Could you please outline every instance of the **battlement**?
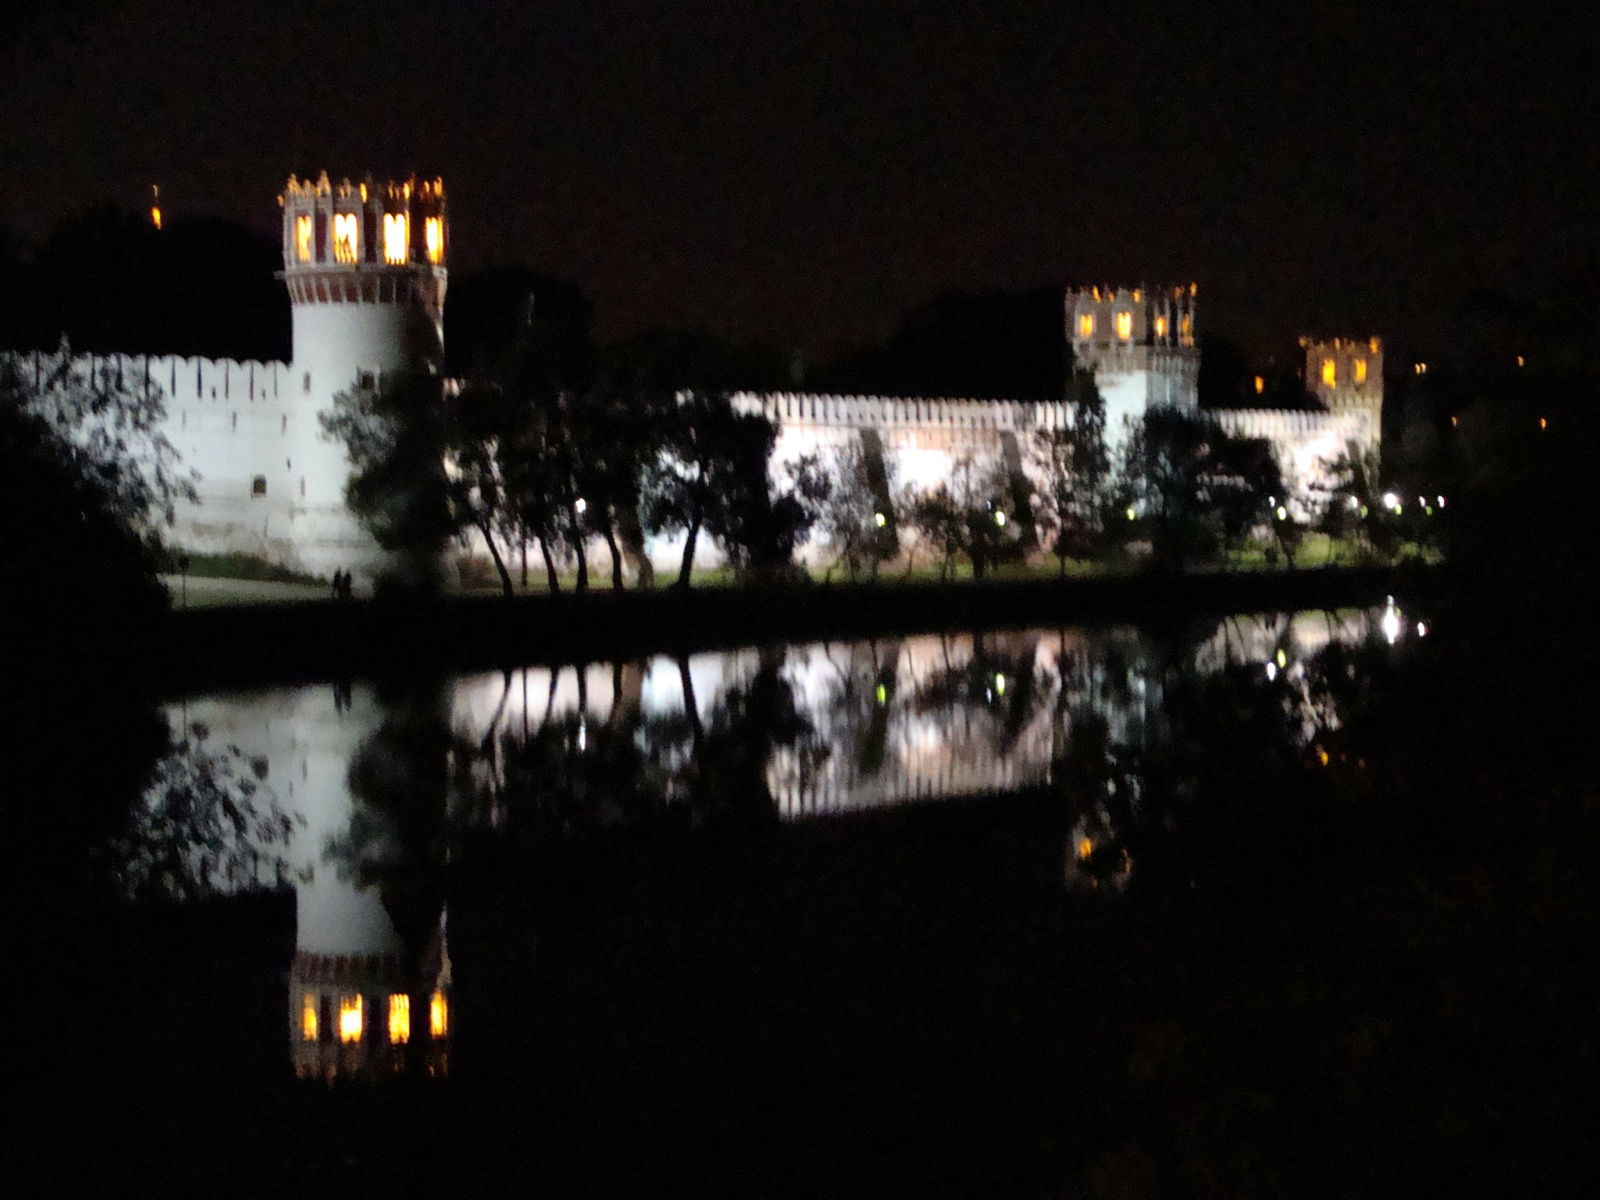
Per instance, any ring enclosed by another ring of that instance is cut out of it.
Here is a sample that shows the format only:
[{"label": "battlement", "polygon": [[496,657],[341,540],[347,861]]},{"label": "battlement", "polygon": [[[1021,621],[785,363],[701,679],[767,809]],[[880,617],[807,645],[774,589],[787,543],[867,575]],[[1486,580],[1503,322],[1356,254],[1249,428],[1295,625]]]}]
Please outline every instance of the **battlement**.
[{"label": "battlement", "polygon": [[283,211],[283,249],[286,278],[300,272],[339,269],[354,273],[366,268],[422,266],[443,269],[446,260],[448,229],[445,193],[441,179],[376,182],[370,174],[356,185],[343,178],[336,186],[323,171],[315,181],[302,181],[292,174],[278,200]]},{"label": "battlement", "polygon": [[1194,315],[1197,284],[1183,286],[1121,288],[1093,286],[1070,289],[1065,294],[1065,337],[1083,362],[1104,353],[1135,346],[1193,347],[1195,343]]},{"label": "battlement", "polygon": [[84,379],[91,388],[132,390],[144,393],[159,388],[169,405],[204,402],[266,401],[289,395],[287,364],[280,361],[219,359],[177,355],[81,354],[58,351],[9,352],[3,357],[37,390],[45,390],[52,381],[70,373]]},{"label": "battlement", "polygon": [[887,429],[902,427],[927,427],[1018,432],[1044,427],[1063,427],[1071,423],[1067,403],[953,398],[910,398],[804,393],[763,393],[739,392],[730,398],[740,412],[759,413],[785,428],[798,426]]}]

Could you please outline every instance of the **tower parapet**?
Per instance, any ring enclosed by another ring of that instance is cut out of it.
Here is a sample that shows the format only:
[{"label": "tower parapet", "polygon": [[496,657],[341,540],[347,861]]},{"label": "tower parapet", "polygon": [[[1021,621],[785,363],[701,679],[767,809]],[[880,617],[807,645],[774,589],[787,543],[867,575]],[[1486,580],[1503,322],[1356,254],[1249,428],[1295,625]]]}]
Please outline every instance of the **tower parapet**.
[{"label": "tower parapet", "polygon": [[1092,286],[1069,290],[1066,295],[1067,338],[1082,362],[1093,367],[1098,360],[1139,347],[1194,348],[1194,314],[1197,286],[1192,283],[1186,286],[1121,288]]},{"label": "tower parapet", "polygon": [[324,171],[316,181],[302,182],[291,174],[282,195],[284,276],[294,305],[340,303],[417,304],[441,327],[446,280],[447,216],[442,180],[376,183],[370,175],[354,186],[346,178],[334,186]]}]

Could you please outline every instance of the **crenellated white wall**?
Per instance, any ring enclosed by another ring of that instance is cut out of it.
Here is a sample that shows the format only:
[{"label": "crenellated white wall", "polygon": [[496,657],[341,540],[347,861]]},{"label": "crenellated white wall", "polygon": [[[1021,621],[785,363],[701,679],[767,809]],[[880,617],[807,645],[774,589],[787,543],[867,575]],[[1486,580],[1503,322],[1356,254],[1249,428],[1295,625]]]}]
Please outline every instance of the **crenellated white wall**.
[{"label": "crenellated white wall", "polygon": [[1378,451],[1380,432],[1375,411],[1352,409],[1337,411],[1250,409],[1217,411],[1213,415],[1223,430],[1233,437],[1265,439],[1270,442],[1292,492],[1304,497],[1312,490],[1331,481],[1327,468],[1354,447],[1358,454],[1374,454]]},{"label": "crenellated white wall", "polygon": [[955,460],[965,455],[996,456],[1027,442],[1037,429],[1065,427],[1071,424],[1070,406],[1064,402],[1036,402],[955,398],[904,398],[796,393],[740,393],[731,398],[738,411],[763,414],[780,428],[773,458],[775,478],[785,465],[812,453],[827,462],[867,430],[877,434],[899,484],[926,490],[950,479]]}]

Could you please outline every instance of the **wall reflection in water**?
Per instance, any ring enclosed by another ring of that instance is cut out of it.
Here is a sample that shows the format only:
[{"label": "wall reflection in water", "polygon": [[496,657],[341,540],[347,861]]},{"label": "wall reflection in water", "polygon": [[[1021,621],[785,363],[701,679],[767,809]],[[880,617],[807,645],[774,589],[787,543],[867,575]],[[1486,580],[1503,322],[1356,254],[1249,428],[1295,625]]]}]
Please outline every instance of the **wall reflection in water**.
[{"label": "wall reflection in water", "polygon": [[1071,888],[1121,888],[1138,865],[1138,825],[1150,802],[1153,770],[1171,773],[1184,709],[1218,703],[1195,682],[1222,679],[1273,720],[1269,734],[1242,721],[1238,738],[1270,736],[1310,764],[1338,765],[1341,686],[1358,675],[1351,652],[1386,654],[1420,627],[1392,604],[1376,611],[1234,618],[1155,634],[1119,629],[928,635],[854,643],[801,645],[563,668],[527,668],[391,688],[340,684],[190,700],[182,716],[265,765],[280,803],[300,821],[284,856],[297,893],[297,934],[286,1004],[290,1057],[298,1074],[313,1078],[443,1074],[448,1068],[453,1011],[446,897],[447,871],[464,836],[549,839],[730,821],[797,822],[964,797],[1044,789],[1063,805],[1062,879]]}]

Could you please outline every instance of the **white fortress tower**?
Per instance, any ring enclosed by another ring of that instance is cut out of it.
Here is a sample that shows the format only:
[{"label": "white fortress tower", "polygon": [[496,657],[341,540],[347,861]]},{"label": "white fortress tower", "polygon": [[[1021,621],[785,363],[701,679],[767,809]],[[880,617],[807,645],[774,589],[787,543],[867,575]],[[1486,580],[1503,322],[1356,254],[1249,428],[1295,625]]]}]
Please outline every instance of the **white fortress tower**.
[{"label": "white fortress tower", "polygon": [[326,575],[341,567],[370,575],[379,564],[381,552],[346,510],[343,491],[349,474],[343,446],[324,437],[317,415],[331,408],[335,396],[356,387],[374,387],[385,372],[440,369],[443,350],[442,314],[446,288],[447,214],[442,180],[376,183],[370,176],[354,186],[347,179],[333,186],[325,172],[313,183],[290,177],[282,194],[284,277],[292,305],[293,356],[289,371],[289,391],[298,395],[298,413],[286,459],[293,464],[294,547],[301,569]]},{"label": "white fortress tower", "polygon": [[1128,421],[1138,421],[1149,410],[1168,406],[1192,411],[1198,407],[1198,378],[1199,358],[1194,323],[1196,284],[1155,289],[1090,287],[1067,291],[1065,298],[1065,333],[1078,364],[1092,373],[1105,404],[1107,438],[1119,440]]}]

